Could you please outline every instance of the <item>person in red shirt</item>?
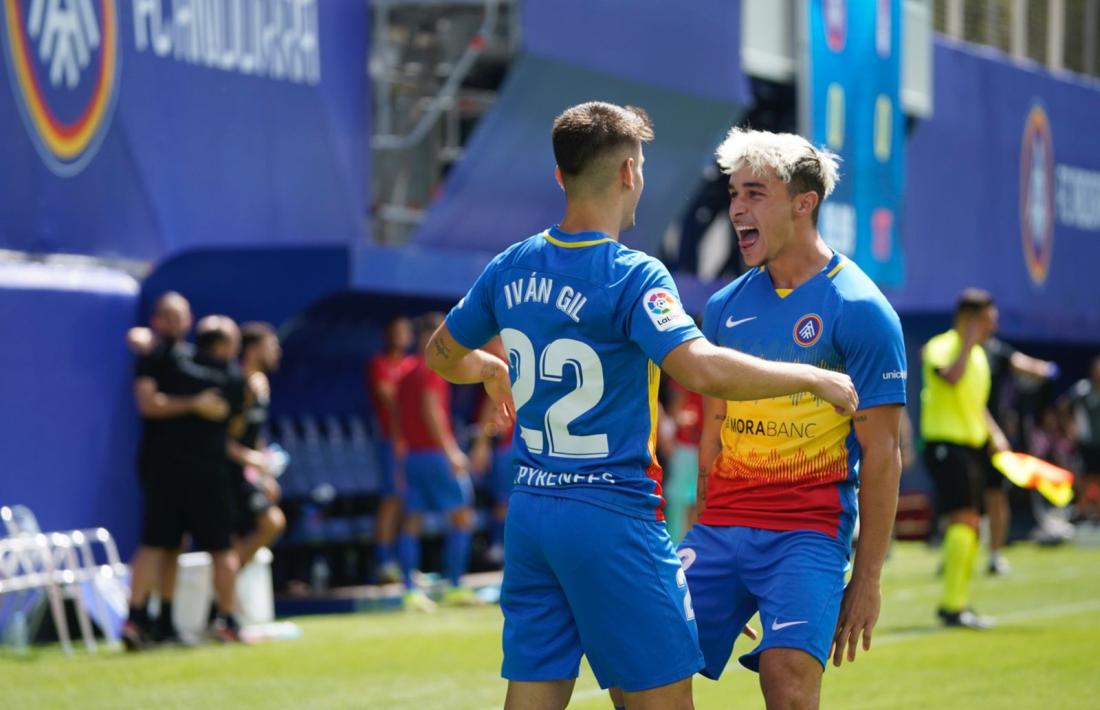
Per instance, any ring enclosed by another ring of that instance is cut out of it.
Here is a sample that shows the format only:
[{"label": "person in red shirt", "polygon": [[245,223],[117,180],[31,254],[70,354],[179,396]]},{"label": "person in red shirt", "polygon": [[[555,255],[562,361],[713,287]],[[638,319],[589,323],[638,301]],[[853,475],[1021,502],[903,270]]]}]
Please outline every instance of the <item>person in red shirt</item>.
[{"label": "person in red shirt", "polygon": [[394,582],[400,579],[400,569],[397,563],[394,546],[401,506],[398,476],[399,461],[403,453],[400,425],[397,413],[397,388],[400,381],[416,364],[415,356],[408,353],[413,341],[412,326],[406,317],[396,317],[388,323],[385,330],[383,350],[368,361],[364,375],[376,418],[376,454],[381,471],[380,502],[377,515],[376,536],[376,560],[378,564],[377,578],[381,582]]},{"label": "person in red shirt", "polygon": [[449,514],[449,527],[444,548],[444,570],[451,587],[444,596],[445,601],[457,603],[473,601],[471,590],[461,587],[460,580],[468,565],[473,523],[473,493],[468,473],[469,461],[456,442],[450,422],[450,384],[425,364],[424,353],[431,336],[443,321],[442,313],[428,313],[416,320],[418,347],[413,366],[397,387],[398,422],[407,451],[405,459],[405,516],[398,542],[398,554],[407,591],[405,601],[407,607],[428,611],[433,605],[424,592],[413,583],[412,572],[419,566],[419,542],[423,513],[431,511]]}]

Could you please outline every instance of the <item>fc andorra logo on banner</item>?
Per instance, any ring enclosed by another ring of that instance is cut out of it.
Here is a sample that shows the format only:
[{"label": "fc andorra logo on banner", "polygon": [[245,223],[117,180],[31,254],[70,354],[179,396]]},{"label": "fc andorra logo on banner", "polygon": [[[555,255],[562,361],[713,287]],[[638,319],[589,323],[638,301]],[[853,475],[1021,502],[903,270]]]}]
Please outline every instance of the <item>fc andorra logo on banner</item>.
[{"label": "fc andorra logo on banner", "polygon": [[1037,285],[1043,284],[1047,278],[1053,250],[1055,215],[1055,176],[1052,134],[1047,114],[1041,106],[1035,104],[1028,114],[1023,134],[1020,159],[1020,196],[1019,200],[1022,247],[1030,278]]},{"label": "fc andorra logo on banner", "polygon": [[65,177],[79,173],[95,155],[108,129],[117,97],[120,68],[118,8],[115,0],[0,0],[3,4],[5,58],[13,91],[29,134],[44,162],[55,174]]}]

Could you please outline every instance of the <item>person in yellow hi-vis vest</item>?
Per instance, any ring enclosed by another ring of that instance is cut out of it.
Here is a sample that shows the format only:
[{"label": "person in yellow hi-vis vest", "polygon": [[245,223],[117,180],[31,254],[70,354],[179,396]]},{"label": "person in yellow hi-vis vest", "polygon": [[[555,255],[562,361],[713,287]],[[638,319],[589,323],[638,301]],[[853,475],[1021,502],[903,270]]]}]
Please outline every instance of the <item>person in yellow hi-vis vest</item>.
[{"label": "person in yellow hi-vis vest", "polygon": [[1007,440],[987,410],[991,386],[990,364],[982,345],[997,329],[998,311],[990,294],[983,290],[971,288],[963,291],[956,302],[954,328],[931,338],[922,349],[921,434],[925,444],[925,462],[938,490],[940,509],[948,523],[943,542],[943,569],[944,591],[938,613],[945,625],[979,629],[991,628],[993,620],[977,615],[969,605],[969,586],[979,546],[978,535],[984,475],[989,446],[998,451],[1009,450]]}]

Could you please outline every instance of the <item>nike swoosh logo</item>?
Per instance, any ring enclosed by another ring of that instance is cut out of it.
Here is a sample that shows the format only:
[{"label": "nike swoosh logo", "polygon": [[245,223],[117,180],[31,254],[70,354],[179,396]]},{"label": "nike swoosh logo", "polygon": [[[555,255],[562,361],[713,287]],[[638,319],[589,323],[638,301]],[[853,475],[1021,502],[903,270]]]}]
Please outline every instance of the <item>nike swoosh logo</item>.
[{"label": "nike swoosh logo", "polygon": [[805,620],[785,622],[781,624],[778,621],[778,619],[774,619],[771,626],[771,630],[776,631],[781,630],[788,627],[796,625],[805,624],[809,621]]},{"label": "nike swoosh logo", "polygon": [[754,320],[758,317],[753,316],[736,320],[735,321],[732,317],[728,317],[725,323],[726,327],[731,328],[743,323]]}]

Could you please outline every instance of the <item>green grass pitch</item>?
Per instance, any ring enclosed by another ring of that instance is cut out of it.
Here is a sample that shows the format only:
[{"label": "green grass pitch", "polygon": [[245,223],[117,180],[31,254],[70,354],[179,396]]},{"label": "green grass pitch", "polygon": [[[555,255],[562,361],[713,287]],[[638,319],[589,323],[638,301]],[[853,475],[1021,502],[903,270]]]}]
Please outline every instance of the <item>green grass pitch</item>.
[{"label": "green grass pitch", "polygon": [[[501,707],[506,684],[499,678],[501,617],[498,607],[445,610],[433,615],[394,613],[301,618],[302,639],[245,646],[160,650],[134,656],[109,650],[92,656],[80,651],[68,660],[55,648],[36,648],[22,658],[0,651],[0,695],[6,708],[346,708],[478,710]],[[824,677],[823,708],[940,710],[982,708],[1034,708],[1044,710],[1100,708],[1100,550],[1068,547],[1045,549],[1020,544],[1008,550],[1016,572],[1008,578],[976,577],[973,599],[978,610],[999,618],[998,629],[983,633],[939,628],[932,617],[940,585],[934,575],[938,556],[917,544],[897,544],[885,571],[882,614],[871,652],[838,669],[830,668]],[[732,669],[717,683],[697,677],[695,691],[697,708],[763,709],[755,674]],[[584,666],[570,707],[582,710],[612,707]],[[741,639],[734,654],[749,648],[749,641]]]}]

